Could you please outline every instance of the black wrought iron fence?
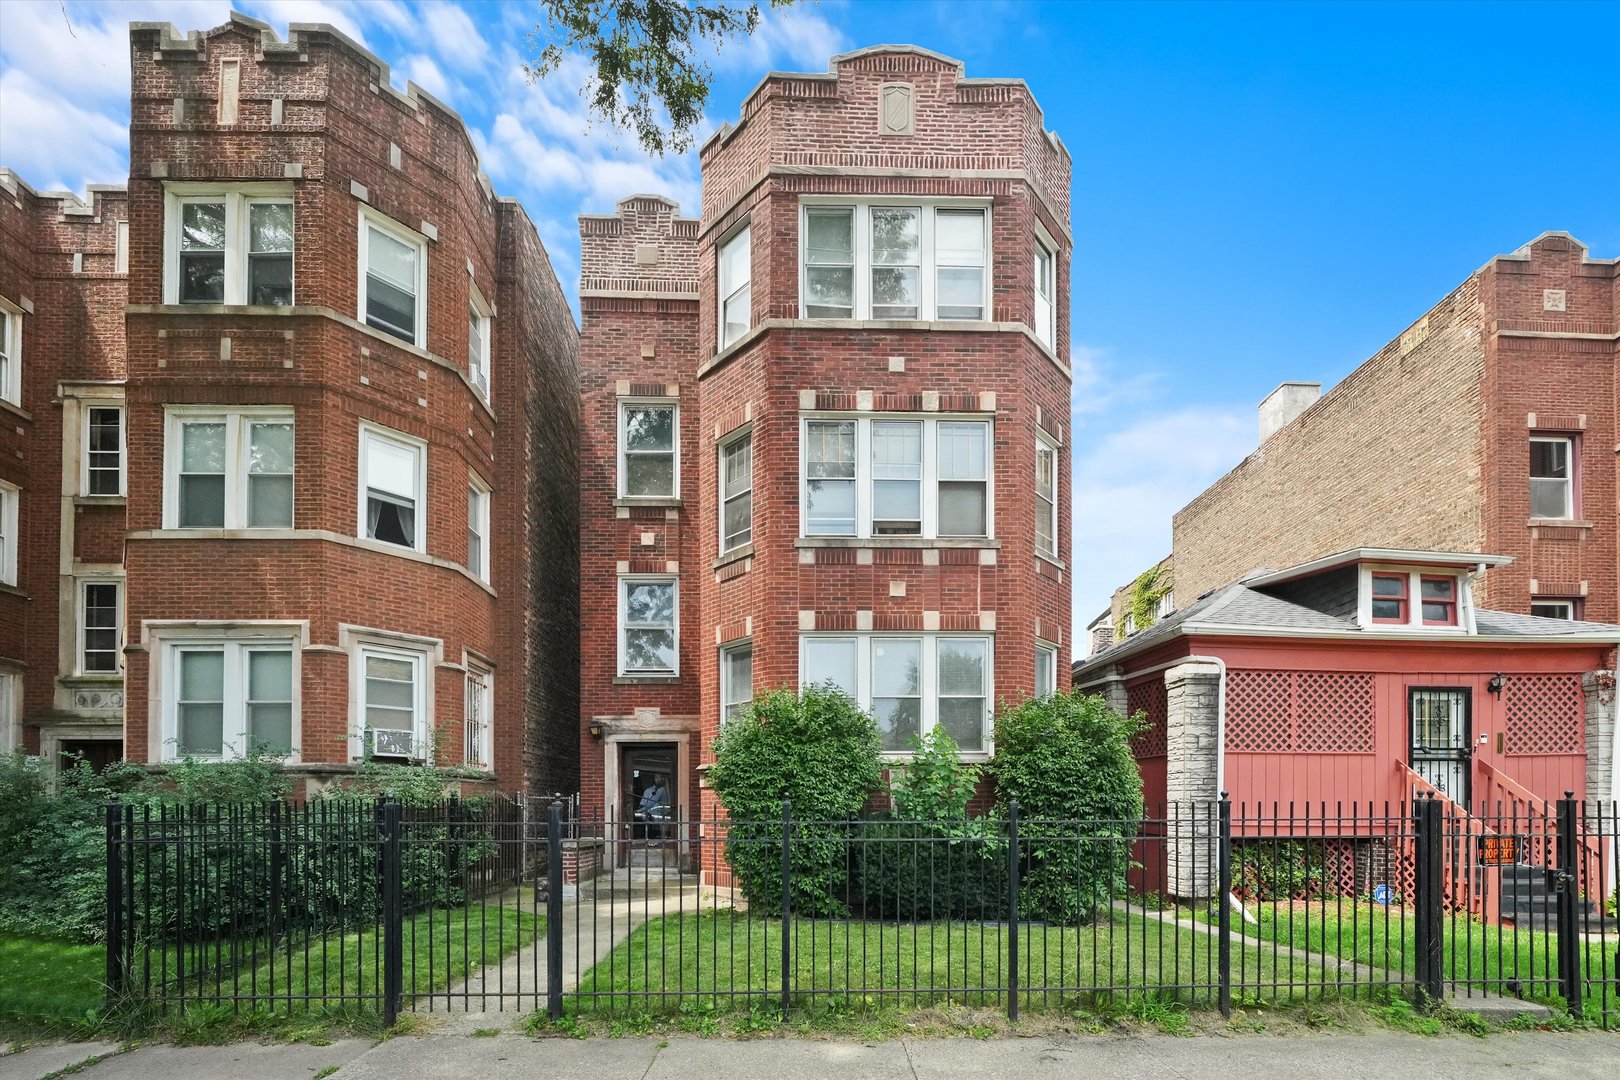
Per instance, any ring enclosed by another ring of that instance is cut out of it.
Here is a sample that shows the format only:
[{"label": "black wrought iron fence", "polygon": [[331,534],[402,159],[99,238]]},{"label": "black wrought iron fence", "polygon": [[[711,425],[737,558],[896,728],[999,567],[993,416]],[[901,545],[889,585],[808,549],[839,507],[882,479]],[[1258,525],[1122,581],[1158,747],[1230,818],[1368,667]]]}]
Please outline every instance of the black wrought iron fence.
[{"label": "black wrought iron fence", "polygon": [[1158,1000],[1230,1011],[1236,1004],[1410,995],[1468,1003],[1489,995],[1540,1001],[1610,1026],[1620,1019],[1620,938],[1614,924],[1616,804],[1566,800],[1543,807],[1477,807],[1475,814],[1433,798],[1407,805],[1253,806],[1220,801],[1171,805],[1134,821],[1046,821],[1006,817],[932,821],[798,819],[787,804],[780,819],[590,820],[575,806],[496,800],[417,807],[350,799],[295,805],[108,808],[108,983],[115,998],[182,1010],[203,1003],[240,1009],[373,1011],[390,1024],[401,1010],[546,1009],[552,1016],[766,1008],[777,1011],[961,1004],[1006,1010],[1102,1009]]}]

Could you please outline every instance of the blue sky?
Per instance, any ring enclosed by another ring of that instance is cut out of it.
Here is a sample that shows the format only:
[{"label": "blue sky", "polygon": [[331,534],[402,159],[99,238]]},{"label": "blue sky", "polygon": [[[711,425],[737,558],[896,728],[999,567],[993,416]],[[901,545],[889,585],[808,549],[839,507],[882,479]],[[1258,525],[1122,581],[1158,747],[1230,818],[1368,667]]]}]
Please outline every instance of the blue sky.
[{"label": "blue sky", "polygon": [[[709,126],[734,117],[739,101],[767,69],[824,70],[831,52],[883,42],[916,42],[966,61],[968,75],[1025,78],[1075,158],[1072,339],[1075,370],[1074,571],[1077,626],[1101,609],[1110,591],[1169,550],[1170,514],[1255,446],[1254,405],[1284,378],[1336,382],[1485,261],[1553,228],[1574,232],[1599,258],[1620,256],[1620,101],[1612,83],[1620,4],[1118,4],[828,0],[768,14],[758,36],[719,52]],[[498,191],[523,199],[571,292],[577,273],[576,215],[607,210],[626,193],[662,190],[695,209],[699,182],[693,157],[651,161],[625,139],[590,125],[578,97],[579,67],[529,88],[518,68],[537,9],[531,4],[316,0],[244,0],[236,6],[284,31],[290,21],[332,21],[391,63],[396,85],[412,78],[464,114]],[[127,172],[127,20],[170,20],[184,31],[220,24],[229,6],[216,0],[8,1],[0,3],[0,160],[40,189],[119,181]]]}]

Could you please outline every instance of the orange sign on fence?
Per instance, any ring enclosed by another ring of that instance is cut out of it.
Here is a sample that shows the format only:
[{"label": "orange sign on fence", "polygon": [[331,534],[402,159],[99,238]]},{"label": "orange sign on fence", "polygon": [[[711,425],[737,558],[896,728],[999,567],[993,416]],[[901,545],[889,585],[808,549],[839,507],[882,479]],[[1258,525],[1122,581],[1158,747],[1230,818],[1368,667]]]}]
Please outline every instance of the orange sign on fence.
[{"label": "orange sign on fence", "polygon": [[1482,866],[1502,866],[1518,864],[1521,860],[1521,837],[1513,835],[1478,836],[1478,863]]}]

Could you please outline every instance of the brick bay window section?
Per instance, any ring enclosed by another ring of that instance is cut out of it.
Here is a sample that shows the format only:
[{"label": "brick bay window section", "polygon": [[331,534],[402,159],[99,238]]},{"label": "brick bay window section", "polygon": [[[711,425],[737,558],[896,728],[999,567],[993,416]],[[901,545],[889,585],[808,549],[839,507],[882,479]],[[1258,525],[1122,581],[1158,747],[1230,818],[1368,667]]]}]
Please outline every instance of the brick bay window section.
[{"label": "brick bay window section", "polygon": [[120,406],[89,404],[84,409],[80,488],[82,494],[88,496],[122,496],[125,492],[125,470],[124,457],[125,427],[124,410]]},{"label": "brick bay window section", "polygon": [[848,537],[989,538],[992,534],[990,422],[975,420],[807,418],[803,421],[802,448],[801,534],[806,537]]},{"label": "brick bay window section", "polygon": [[678,407],[673,401],[620,401],[618,408],[618,496],[625,499],[674,500],[679,490],[679,456],[677,451]]},{"label": "brick bay window section", "polygon": [[466,765],[487,771],[493,768],[493,672],[490,666],[469,657],[466,664],[464,708],[463,760]]},{"label": "brick bay window section", "polygon": [[359,302],[357,319],[366,325],[414,346],[425,348],[427,337],[427,242],[424,236],[366,207],[362,207],[359,217]]},{"label": "brick bay window section", "polygon": [[623,577],[619,582],[618,615],[618,675],[628,678],[673,678],[679,675],[678,652],[678,582],[673,576]]},{"label": "brick bay window section", "polygon": [[0,401],[20,406],[22,379],[21,363],[22,351],[23,310],[0,297]]},{"label": "brick bay window section", "polygon": [[722,500],[719,548],[722,555],[744,548],[752,542],[752,452],[751,431],[724,442],[719,451],[720,485]]},{"label": "brick bay window section", "polygon": [[294,425],[291,410],[272,408],[243,408],[226,412],[170,406],[166,414],[165,483],[165,529],[291,529],[294,519]]},{"label": "brick bay window section", "polygon": [[1570,520],[1576,518],[1578,502],[1575,476],[1576,440],[1570,436],[1532,436],[1529,441],[1529,490],[1531,519]]},{"label": "brick bay window section", "polygon": [[166,185],[164,287],[165,303],[286,307],[293,305],[295,247],[292,191],[289,185],[238,185],[226,187],[176,183]]},{"label": "brick bay window section", "polygon": [[990,752],[989,721],[993,690],[992,665],[993,639],[987,636],[928,635],[805,635],[800,637],[800,686],[830,686],[847,694],[877,719],[884,753],[910,754],[915,739],[939,726],[949,733],[964,753],[979,754]]},{"label": "brick bay window section", "polygon": [[751,264],[750,227],[746,225],[720,245],[718,259],[719,297],[720,301],[719,346],[722,350],[745,335],[751,327]]},{"label": "brick bay window section", "polygon": [[121,670],[122,662],[120,647],[121,631],[121,584],[114,580],[98,581],[92,580],[80,582],[77,675],[115,675]]},{"label": "brick bay window section", "polygon": [[721,720],[723,724],[732,720],[751,704],[753,696],[752,673],[752,643],[748,640],[723,647],[720,651],[720,676]]},{"label": "brick bay window section", "polygon": [[910,204],[908,200],[876,202],[805,202],[801,207],[801,314],[803,318],[923,321],[984,321],[988,316],[989,207],[983,204]]},{"label": "brick bay window section", "polygon": [[427,480],[426,443],[391,430],[368,424],[360,428],[360,477],[358,537],[421,552],[426,551],[426,521],[424,512]]},{"label": "brick bay window section", "polygon": [[219,639],[200,636],[165,638],[162,647],[162,759],[170,761],[191,758],[216,761],[257,753],[295,759],[299,751],[296,640],[257,635]]}]

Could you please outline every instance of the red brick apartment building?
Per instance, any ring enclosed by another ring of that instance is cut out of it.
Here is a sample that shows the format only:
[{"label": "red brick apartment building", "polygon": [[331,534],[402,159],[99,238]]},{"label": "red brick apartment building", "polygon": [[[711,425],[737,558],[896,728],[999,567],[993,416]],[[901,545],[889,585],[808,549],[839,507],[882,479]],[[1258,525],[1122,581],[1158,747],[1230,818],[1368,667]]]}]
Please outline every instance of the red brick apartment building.
[{"label": "red brick apartment building", "polygon": [[991,751],[989,719],[997,703],[1068,683],[1070,581],[1067,574],[1069,447],[1068,291],[1070,158],[1021,80],[966,78],[959,62],[913,46],[879,46],[833,57],[828,74],[768,74],[702,150],[703,204],[698,219],[658,195],[630,196],[609,216],[582,218],[581,766],[584,807],[624,821],[652,777],[669,789],[674,814],[712,813],[699,780],[718,726],[757,691],[829,680],[877,714],[890,752],[904,754],[911,735],[942,724],[973,757]]},{"label": "red brick apartment building", "polygon": [[363,756],[471,767],[482,782],[505,789],[571,790],[577,778],[577,333],[543,247],[521,206],[492,192],[460,117],[416,87],[395,90],[386,64],[328,25],[294,24],[284,43],[263,23],[234,13],[224,26],[181,35],[167,24],[132,24],[131,175],[126,189],[92,190],[91,201],[35,193],[7,173],[0,208],[0,305],[6,331],[0,501],[0,716],[8,741],[34,752],[77,750],[138,761],[230,757],[256,746],[282,755],[312,783],[330,782]]},{"label": "red brick apartment building", "polygon": [[1260,567],[1282,568],[1348,549],[1367,547],[1486,553],[1513,557],[1477,584],[1479,605],[1506,612],[1620,623],[1620,478],[1615,455],[1620,445],[1620,260],[1589,258],[1586,246],[1566,233],[1548,232],[1513,253],[1492,259],[1323,397],[1317,384],[1284,383],[1261,407],[1262,438],[1258,449],[1174,516],[1174,592],[1183,605]]}]

